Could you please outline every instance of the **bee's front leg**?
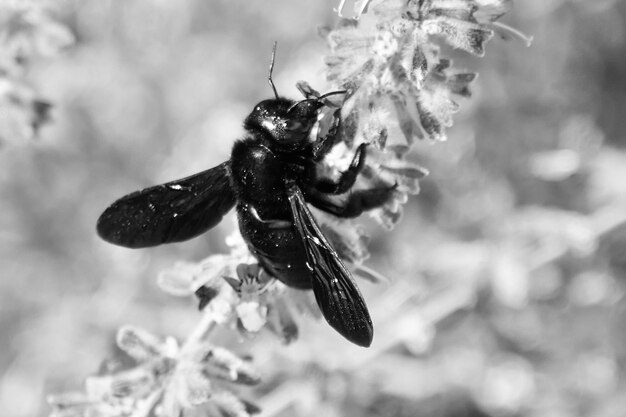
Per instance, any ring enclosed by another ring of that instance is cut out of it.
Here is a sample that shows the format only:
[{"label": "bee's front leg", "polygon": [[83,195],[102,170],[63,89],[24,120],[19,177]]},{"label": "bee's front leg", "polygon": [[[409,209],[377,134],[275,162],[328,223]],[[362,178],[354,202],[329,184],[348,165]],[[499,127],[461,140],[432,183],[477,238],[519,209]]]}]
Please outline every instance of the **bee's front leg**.
[{"label": "bee's front leg", "polygon": [[350,190],[356,181],[356,178],[363,168],[365,164],[367,144],[363,143],[357,149],[350,165],[347,170],[341,173],[339,179],[335,181],[327,178],[318,178],[315,170],[311,167],[311,176],[312,180],[310,185],[318,192],[328,194],[343,194]]},{"label": "bee's front leg", "polygon": [[321,161],[330,151],[337,142],[337,134],[340,128],[342,119],[341,116],[341,109],[337,109],[332,114],[332,120],[329,126],[328,126],[326,134],[317,138],[312,146],[312,159],[316,162]]}]

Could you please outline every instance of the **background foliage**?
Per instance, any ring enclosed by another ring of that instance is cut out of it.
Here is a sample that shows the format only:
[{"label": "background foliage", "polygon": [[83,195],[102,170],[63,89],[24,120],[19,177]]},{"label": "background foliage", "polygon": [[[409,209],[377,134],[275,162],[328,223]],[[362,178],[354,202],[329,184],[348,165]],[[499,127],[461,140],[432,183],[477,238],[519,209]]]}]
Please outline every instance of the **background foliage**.
[{"label": "background foliage", "polygon": [[[347,344],[324,323],[302,317],[300,340],[286,347],[267,334],[243,341],[231,331],[216,335],[220,343],[243,355],[251,354],[264,382],[240,393],[263,407],[264,415],[497,416],[621,416],[626,405],[623,277],[626,269],[624,109],[626,4],[618,1],[519,0],[503,21],[535,36],[531,49],[518,42],[491,41],[482,60],[451,50],[456,66],[479,72],[472,99],[464,100],[445,143],[418,142],[409,157],[431,170],[418,196],[410,198],[399,227],[388,233],[372,225],[369,266],[391,278],[391,284],[376,286],[360,282],[377,330],[373,347],[367,351]],[[115,2],[67,1],[44,3],[44,16],[18,20],[32,23],[27,41],[7,37],[4,21],[2,41],[42,46],[25,52],[27,59],[3,64],[3,76],[19,87],[21,100],[1,97],[31,115],[16,126],[31,126],[40,119],[33,101],[53,102],[52,123],[1,138],[0,159],[0,415],[47,416],[46,394],[79,388],[85,376],[96,373],[103,357],[129,361],[114,345],[116,329],[127,323],[183,339],[196,324],[195,300],[170,297],[156,288],[155,276],[179,260],[197,260],[228,249],[223,238],[234,228],[231,220],[224,221],[216,230],[191,242],[145,251],[124,250],[101,242],[94,233],[95,220],[105,206],[122,193],[193,173],[226,160],[233,140],[242,135],[241,122],[256,101],[271,96],[265,79],[271,42],[280,42],[274,78],[280,93],[297,98],[296,81],[304,79],[323,92],[325,43],[315,33],[318,24],[333,24],[336,16],[327,2],[156,0]],[[0,129],[9,113],[4,106]]]}]

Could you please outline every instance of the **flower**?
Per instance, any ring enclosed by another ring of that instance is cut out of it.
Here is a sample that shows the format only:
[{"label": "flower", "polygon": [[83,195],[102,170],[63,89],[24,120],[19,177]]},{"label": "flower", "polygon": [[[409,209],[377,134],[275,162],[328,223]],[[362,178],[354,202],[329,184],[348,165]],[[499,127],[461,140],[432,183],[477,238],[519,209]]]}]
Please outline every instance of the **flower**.
[{"label": "flower", "polygon": [[[484,45],[493,36],[494,28],[493,22],[505,12],[509,2],[504,0],[479,1],[421,0],[377,2],[373,9],[377,19],[376,30],[360,29],[356,21],[344,21],[336,28],[325,32],[331,51],[326,60],[328,80],[340,88],[350,90],[350,95],[344,110],[344,116],[352,121],[358,118],[365,121],[360,130],[364,140],[370,143],[385,143],[387,138],[389,121],[379,115],[394,109],[398,125],[409,145],[416,139],[427,138],[445,141],[445,128],[452,124],[452,114],[459,108],[452,95],[470,96],[469,84],[476,78],[474,73],[450,71],[451,61],[440,56],[440,48],[430,39],[436,36],[452,46],[479,56],[484,55]],[[370,2],[358,2],[358,15],[363,14]],[[350,132],[351,139],[356,132]]]},{"label": "flower", "polygon": [[[395,183],[397,187],[393,198],[382,207],[370,213],[385,228],[392,228],[401,218],[402,208],[409,195],[419,193],[419,180],[428,174],[425,169],[404,160],[404,156],[416,139],[427,138],[443,142],[446,138],[445,128],[452,126],[452,115],[460,108],[456,97],[467,97],[471,95],[470,85],[476,78],[476,73],[454,70],[451,60],[442,56],[435,39],[478,56],[484,55],[484,45],[494,35],[494,23],[508,8],[509,2],[505,0],[409,0],[357,1],[355,12],[358,18],[370,8],[377,21],[374,29],[361,28],[357,20],[343,20],[334,30],[327,29],[322,33],[328,41],[330,52],[326,58],[327,78],[336,88],[348,91],[341,109],[341,123],[338,130],[340,138],[346,145],[346,151],[361,143],[371,143],[377,151],[370,150],[365,168],[362,173],[367,186],[378,186]],[[400,140],[397,131],[401,132],[405,142]]]},{"label": "flower", "polygon": [[[293,297],[293,291],[266,273],[256,262],[245,246],[237,230],[226,239],[233,249],[229,255],[219,254],[212,255],[197,263],[179,262],[159,275],[158,282],[162,289],[173,295],[184,296],[195,294],[199,301],[199,308],[203,311],[203,315],[212,317],[214,321],[225,326],[235,327],[244,334],[248,335],[257,333],[266,327],[278,336],[285,343],[289,343],[297,338],[298,330],[292,311],[296,309],[304,309],[297,303],[302,303],[307,297]],[[304,308],[310,310],[310,305]]]},{"label": "flower", "polygon": [[37,138],[40,127],[51,120],[50,113],[52,106],[46,99],[40,97],[26,77],[29,63],[36,57],[49,57],[58,55],[60,51],[74,42],[74,37],[66,27],[54,21],[41,7],[29,2],[8,2],[0,6],[0,144],[14,144]]},{"label": "flower", "polygon": [[[206,407],[206,415],[220,415],[225,407],[239,410],[237,416],[249,416],[259,409],[248,402],[240,399],[226,388],[228,384],[254,385],[260,381],[260,376],[249,363],[226,349],[209,344],[204,337],[190,337],[182,347],[172,338],[159,338],[140,328],[125,326],[118,331],[117,345],[137,362],[136,367],[86,378],[86,393],[74,393],[49,398],[56,417],[91,416],[105,417],[146,416],[154,409],[157,416],[180,416],[184,410],[196,407]],[[203,330],[210,328],[212,322],[206,321]]]},{"label": "flower", "polygon": [[241,327],[250,332],[257,332],[267,323],[267,315],[270,299],[268,289],[273,280],[268,274],[256,264],[239,264],[237,267],[237,278],[225,276],[223,277],[236,293],[239,299],[235,309]]},{"label": "flower", "polygon": [[[50,113],[53,106],[49,102],[38,97],[34,89],[23,81],[17,78],[11,78],[0,75],[0,145],[5,144],[15,144],[34,139],[38,136],[39,129],[51,119]],[[0,65],[0,73],[2,70]]]}]

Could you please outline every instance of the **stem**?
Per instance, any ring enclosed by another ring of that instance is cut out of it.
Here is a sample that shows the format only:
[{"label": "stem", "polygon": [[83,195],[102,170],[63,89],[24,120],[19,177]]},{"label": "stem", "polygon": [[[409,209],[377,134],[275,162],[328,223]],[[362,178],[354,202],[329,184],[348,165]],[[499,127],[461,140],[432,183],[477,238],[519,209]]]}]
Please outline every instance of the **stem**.
[{"label": "stem", "polygon": [[497,21],[492,23],[492,27],[493,26],[498,29],[502,32],[506,32],[520,39],[525,43],[527,47],[530,47],[533,41],[533,37],[529,36],[514,28],[510,26]]},{"label": "stem", "polygon": [[[615,230],[626,225],[626,208],[622,205],[603,208],[588,216],[592,229],[595,233],[594,237],[597,242],[604,238],[610,233]],[[545,251],[541,257],[536,257],[530,265],[530,271],[534,270],[556,261],[566,255],[570,247],[558,245],[551,250]]]},{"label": "stem", "polygon": [[344,17],[342,13],[345,6],[346,0],[341,0],[340,3],[336,9],[333,10],[338,14],[339,17]]},{"label": "stem", "polygon": [[163,392],[163,387],[150,394],[141,405],[137,407],[136,411],[132,415],[132,417],[147,417],[151,412],[154,408],[162,396]]},{"label": "stem", "polygon": [[201,319],[191,333],[187,338],[181,348],[181,354],[191,349],[200,342],[207,337],[216,326],[217,324],[211,310],[207,308],[204,313]]}]

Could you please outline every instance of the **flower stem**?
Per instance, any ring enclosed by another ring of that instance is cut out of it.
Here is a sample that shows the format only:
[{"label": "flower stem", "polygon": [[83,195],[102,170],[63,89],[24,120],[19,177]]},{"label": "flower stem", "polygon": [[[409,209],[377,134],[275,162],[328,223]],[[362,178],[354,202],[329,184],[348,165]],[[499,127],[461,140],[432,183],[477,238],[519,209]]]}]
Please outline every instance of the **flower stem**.
[{"label": "flower stem", "polygon": [[215,318],[211,311],[211,310],[206,309],[201,319],[193,330],[189,335],[185,341],[181,348],[181,353],[191,349],[206,338],[217,325]]}]

